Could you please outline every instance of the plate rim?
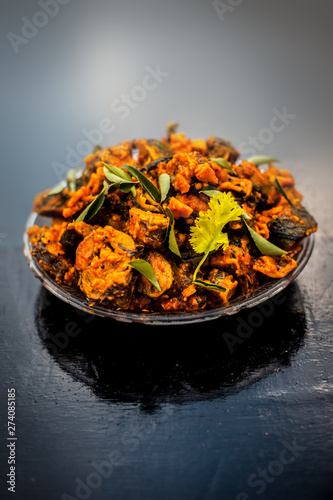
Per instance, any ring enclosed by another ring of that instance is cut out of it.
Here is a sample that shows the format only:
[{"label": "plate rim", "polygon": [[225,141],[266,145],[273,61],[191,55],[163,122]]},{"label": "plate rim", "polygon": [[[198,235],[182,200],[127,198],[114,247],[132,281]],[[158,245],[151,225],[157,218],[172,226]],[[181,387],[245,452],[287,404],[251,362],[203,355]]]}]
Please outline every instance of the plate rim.
[{"label": "plate rim", "polygon": [[231,301],[227,306],[223,306],[212,309],[190,312],[134,312],[122,310],[107,309],[99,305],[90,306],[87,301],[86,305],[78,299],[67,292],[41,268],[31,254],[31,246],[27,232],[30,227],[35,224],[38,217],[43,218],[35,212],[31,212],[26,222],[23,237],[23,251],[30,269],[46,289],[61,300],[85,312],[99,316],[104,318],[108,317],[121,322],[132,323],[141,323],[149,325],[159,325],[163,326],[170,325],[190,324],[213,320],[225,316],[229,316],[235,314],[244,309],[253,307],[271,298],[279,293],[298,277],[308,262],[312,254],[315,239],[313,233],[308,236],[301,241],[302,249],[295,258],[298,265],[289,274],[282,278],[267,282],[248,294],[239,297]]}]

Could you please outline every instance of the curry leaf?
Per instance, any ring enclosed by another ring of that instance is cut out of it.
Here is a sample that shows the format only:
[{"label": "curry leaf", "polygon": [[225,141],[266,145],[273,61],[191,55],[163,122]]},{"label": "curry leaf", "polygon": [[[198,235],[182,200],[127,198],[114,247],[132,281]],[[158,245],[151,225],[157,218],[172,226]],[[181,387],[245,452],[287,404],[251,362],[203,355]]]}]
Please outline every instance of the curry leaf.
[{"label": "curry leaf", "polygon": [[213,161],[222,168],[226,169],[229,171],[234,173],[234,171],[231,165],[228,161],[223,158],[211,158],[209,159]]},{"label": "curry leaf", "polygon": [[132,177],[128,173],[122,169],[118,167],[102,162],[104,165],[104,175],[112,184],[123,192],[128,193],[130,190],[135,198],[136,195],[135,185],[136,183],[132,181]]},{"label": "curry leaf", "polygon": [[289,198],[288,197],[280,183],[278,179],[276,178],[275,177],[274,183],[276,186],[281,195],[282,195],[291,206],[293,206],[293,204]]},{"label": "curry leaf", "polygon": [[138,169],[128,165],[123,165],[138,181],[142,187],[156,203],[160,203],[161,197],[159,191],[155,185],[140,171]]},{"label": "curry leaf", "polygon": [[127,193],[131,191],[132,190],[136,183],[131,180],[129,181],[122,178],[110,172],[105,168],[104,169],[104,174],[106,178],[111,184],[111,186],[116,188],[125,193]]},{"label": "curry leaf", "polygon": [[74,192],[76,189],[76,173],[80,170],[78,169],[70,169],[67,173],[67,186],[69,191]]},{"label": "curry leaf", "polygon": [[175,254],[180,257],[182,257],[181,256],[176,239],[174,231],[174,218],[172,213],[170,209],[166,207],[166,213],[168,217],[169,221],[169,222],[165,239],[171,252]]},{"label": "curry leaf", "polygon": [[135,259],[131,261],[128,264],[142,274],[152,285],[156,287],[158,291],[162,291],[159,284],[155,273],[154,270],[149,262],[142,259]]},{"label": "curry leaf", "polygon": [[246,232],[250,237],[259,250],[263,255],[270,256],[281,256],[289,252],[278,247],[264,238],[251,228],[246,222],[244,218],[242,218],[243,226]]},{"label": "curry leaf", "polygon": [[158,158],[149,163],[150,164],[145,165],[145,170],[149,172],[151,170],[156,168],[161,162],[166,163],[167,163],[174,157],[172,156],[165,156]]},{"label": "curry leaf", "polygon": [[279,160],[268,156],[259,155],[255,155],[247,159],[247,161],[256,165],[257,166],[264,164],[279,162]]},{"label": "curry leaf", "polygon": [[224,292],[227,291],[225,290],[227,289],[222,286],[204,281],[202,280],[197,279],[192,283],[195,285],[201,286],[206,288]]},{"label": "curry leaf", "polygon": [[243,210],[242,217],[247,220],[249,220],[253,217],[250,216]]},{"label": "curry leaf", "polygon": [[111,173],[123,179],[128,181],[133,182],[131,176],[124,170],[120,168],[113,165],[108,164],[104,162],[102,162],[105,168],[106,169]]},{"label": "curry leaf", "polygon": [[170,178],[169,174],[165,173],[162,173],[158,178],[161,195],[160,203],[163,203],[167,198],[169,193],[170,187]]},{"label": "curry leaf", "polygon": [[46,196],[50,196],[55,195],[60,193],[64,190],[64,186],[65,187],[63,182],[61,182],[55,186],[51,191],[46,194]]},{"label": "curry leaf", "polygon": [[215,188],[214,188],[211,186],[207,186],[200,190],[200,192],[202,192],[208,196],[210,197],[215,196],[216,196],[221,192]]},{"label": "curry leaf", "polygon": [[79,216],[76,220],[77,222],[81,221],[90,220],[100,209],[103,206],[105,198],[105,193],[107,192],[108,188],[104,185],[103,189],[85,209]]}]

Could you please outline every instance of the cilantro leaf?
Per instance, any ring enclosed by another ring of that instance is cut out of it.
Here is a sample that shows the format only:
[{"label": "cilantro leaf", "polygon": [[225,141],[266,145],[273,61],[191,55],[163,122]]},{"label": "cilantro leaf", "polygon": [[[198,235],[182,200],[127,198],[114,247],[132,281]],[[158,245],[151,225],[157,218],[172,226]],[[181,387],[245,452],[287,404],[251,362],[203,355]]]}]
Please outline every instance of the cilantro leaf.
[{"label": "cilantro leaf", "polygon": [[243,212],[242,208],[240,207],[230,193],[220,193],[209,200],[209,209],[205,212],[200,212],[194,224],[190,229],[191,234],[190,241],[193,249],[199,254],[204,254],[196,269],[193,276],[193,280],[196,280],[197,273],[203,263],[209,254],[221,248],[226,248],[229,244],[228,235],[222,231],[228,222],[239,220]]}]

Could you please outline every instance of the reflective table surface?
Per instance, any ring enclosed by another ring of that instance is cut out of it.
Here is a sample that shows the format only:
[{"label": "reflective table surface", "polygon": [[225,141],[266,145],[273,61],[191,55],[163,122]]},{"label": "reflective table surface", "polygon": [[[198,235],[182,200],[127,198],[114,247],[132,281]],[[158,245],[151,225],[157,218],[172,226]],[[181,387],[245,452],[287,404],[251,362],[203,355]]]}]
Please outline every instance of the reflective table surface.
[{"label": "reflective table surface", "polygon": [[[0,500],[333,500],[333,223],[332,171],[333,3],[328,0],[251,0],[168,0],[80,0],[18,0],[4,2],[0,17],[1,43],[1,91],[0,282]],[[64,179],[69,169],[83,167],[83,159],[98,142],[105,147],[136,138],[162,138],[168,122],[179,121],[179,129],[193,139],[214,135],[229,141],[247,158],[255,154],[275,157],[294,177],[306,207],[319,224],[311,259],[296,280],[278,294],[250,309],[202,323],[166,326],[124,323],[73,308],[47,291],[31,272],[22,251],[22,234],[36,194]],[[8,390],[15,389],[15,436],[9,435],[12,411],[8,412]],[[9,459],[15,453],[15,495],[8,490]]]},{"label": "reflective table surface", "polygon": [[332,337],[332,282],[327,251],[323,252],[322,236],[319,231],[311,259],[301,275],[281,293],[251,309],[245,309],[235,315],[193,325],[153,326],[141,324],[125,324],[112,319],[90,315],[63,302],[46,290],[31,273],[20,246],[1,248],[2,304],[1,363],[2,401],[1,409],[2,437],[0,469],[6,471],[8,454],[4,444],[7,436],[6,408],[7,388],[16,389],[16,450],[17,458],[16,497],[20,499],[143,499],[242,499],[259,497],[270,499],[332,499],[332,432],[333,422],[332,389],[333,342]]}]

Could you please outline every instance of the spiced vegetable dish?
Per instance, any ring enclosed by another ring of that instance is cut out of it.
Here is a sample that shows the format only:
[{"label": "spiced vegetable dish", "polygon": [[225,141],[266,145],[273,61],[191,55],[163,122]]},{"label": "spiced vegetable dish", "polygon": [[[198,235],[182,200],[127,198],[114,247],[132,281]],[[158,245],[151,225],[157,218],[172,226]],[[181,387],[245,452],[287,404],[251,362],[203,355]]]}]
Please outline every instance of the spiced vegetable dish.
[{"label": "spiced vegetable dish", "polygon": [[79,288],[89,304],[102,303],[113,309],[140,311],[196,311],[224,306],[235,297],[249,293],[271,278],[280,279],[297,267],[296,257],[301,248],[300,242],[317,229],[317,224],[302,204],[302,195],[296,190],[294,180],[289,171],[275,167],[276,160],[260,157],[239,161],[239,152],[228,142],[212,136],[206,140],[191,140],[183,133],[178,133],[176,125],[172,123],[167,129],[166,137],[159,140],[136,139],[103,149],[99,145],[85,159],[85,166],[81,171],[69,171],[67,182],[37,195],[34,202],[34,211],[40,215],[52,218],[52,225],[40,227],[34,224],[28,231],[32,255],[44,272],[61,284]]}]

